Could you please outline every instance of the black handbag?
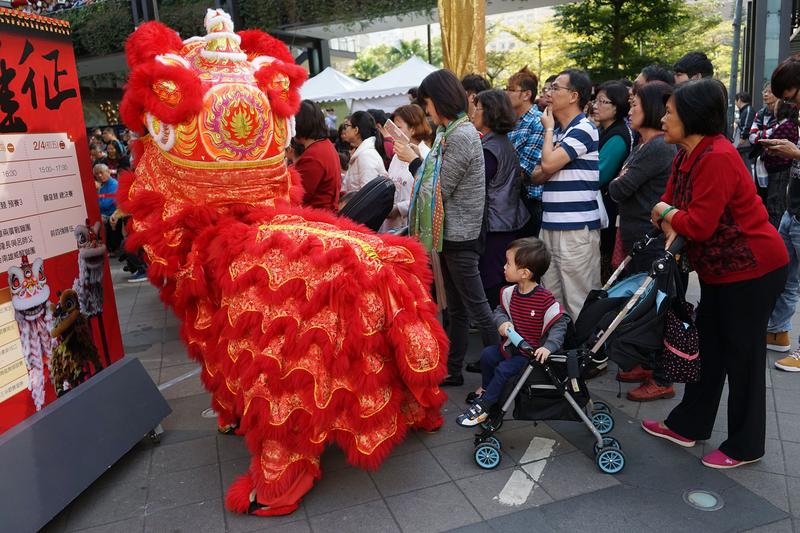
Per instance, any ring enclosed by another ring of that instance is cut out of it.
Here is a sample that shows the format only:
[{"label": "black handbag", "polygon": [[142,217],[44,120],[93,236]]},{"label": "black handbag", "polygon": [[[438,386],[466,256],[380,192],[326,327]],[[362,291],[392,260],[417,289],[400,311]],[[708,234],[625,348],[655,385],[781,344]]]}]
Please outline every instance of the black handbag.
[{"label": "black handbag", "polygon": [[670,382],[685,383],[693,383],[699,381],[701,365],[699,346],[699,335],[694,320],[694,305],[684,301],[678,301],[665,313],[663,350],[656,356],[656,364],[659,375]]}]

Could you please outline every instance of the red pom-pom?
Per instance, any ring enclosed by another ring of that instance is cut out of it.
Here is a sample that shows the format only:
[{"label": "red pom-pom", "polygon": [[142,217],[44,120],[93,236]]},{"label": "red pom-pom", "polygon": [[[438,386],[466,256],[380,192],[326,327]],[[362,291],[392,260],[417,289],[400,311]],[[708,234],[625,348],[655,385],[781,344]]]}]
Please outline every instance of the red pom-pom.
[{"label": "red pom-pom", "polygon": [[[184,67],[173,65],[165,65],[153,59],[148,63],[140,65],[131,73],[120,108],[121,117],[127,126],[133,130],[141,133],[143,130],[141,122],[142,114],[145,110],[167,124],[179,124],[199,113],[203,105],[202,98],[205,90],[201,81],[197,75]],[[171,81],[177,86],[173,102],[171,93],[166,94],[166,101],[156,93],[153,86],[159,81]]]},{"label": "red pom-pom", "polygon": [[128,65],[131,69],[154,58],[155,56],[170,52],[178,53],[183,45],[182,41],[176,31],[159,22],[151,21],[143,24],[136,29],[126,41],[125,48]]},{"label": "red pom-pom", "polygon": [[[298,112],[301,99],[299,88],[308,77],[308,73],[304,68],[294,64],[275,61],[261,67],[254,75],[261,90],[268,94],[271,106],[276,115],[286,118],[294,115]],[[289,88],[285,90],[281,84],[273,85],[273,81],[278,74],[284,74],[289,80]]]},{"label": "red pom-pom", "polygon": [[294,63],[294,59],[286,45],[280,40],[260,30],[244,30],[237,33],[241,38],[240,48],[248,55],[248,59],[252,60],[256,57],[265,55],[273,57],[281,61],[289,63]]},{"label": "red pom-pom", "polygon": [[250,495],[253,489],[253,485],[248,474],[245,474],[236,479],[230,486],[226,494],[225,505],[229,511],[239,513],[247,513],[250,503]]}]

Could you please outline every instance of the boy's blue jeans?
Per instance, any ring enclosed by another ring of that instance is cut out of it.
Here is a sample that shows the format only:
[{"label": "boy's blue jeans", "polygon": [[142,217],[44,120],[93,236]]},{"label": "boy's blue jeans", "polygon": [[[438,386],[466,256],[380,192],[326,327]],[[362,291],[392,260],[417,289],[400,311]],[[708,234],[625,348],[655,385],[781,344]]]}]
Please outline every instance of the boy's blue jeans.
[{"label": "boy's blue jeans", "polygon": [[788,274],[785,286],[774,307],[769,320],[767,331],[771,333],[791,331],[791,320],[794,314],[797,302],[800,297],[800,221],[786,211],[783,215],[779,227],[779,232],[785,243],[789,256]]},{"label": "boy's blue jeans", "polygon": [[497,403],[506,383],[520,373],[524,367],[528,364],[529,358],[520,354],[515,348],[511,350],[512,355],[508,360],[502,355],[499,345],[485,347],[482,351],[480,361],[482,377],[482,385],[484,392],[480,399],[487,408]]}]

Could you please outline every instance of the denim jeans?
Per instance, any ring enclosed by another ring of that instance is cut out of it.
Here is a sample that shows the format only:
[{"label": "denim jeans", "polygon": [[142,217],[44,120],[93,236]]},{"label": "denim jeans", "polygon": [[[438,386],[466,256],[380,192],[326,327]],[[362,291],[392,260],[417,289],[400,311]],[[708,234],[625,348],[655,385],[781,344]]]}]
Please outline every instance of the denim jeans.
[{"label": "denim jeans", "polygon": [[800,297],[800,221],[786,211],[782,216],[779,227],[779,232],[784,240],[789,256],[788,274],[786,284],[775,305],[770,317],[767,331],[771,333],[791,331],[791,320],[794,314],[797,302]]},{"label": "denim jeans", "polygon": [[520,354],[518,350],[513,350],[510,358],[506,359],[502,354],[499,345],[486,346],[481,353],[480,363],[482,376],[482,386],[484,390],[482,398],[488,408],[498,402],[506,384],[521,372],[529,362],[529,358]]}]

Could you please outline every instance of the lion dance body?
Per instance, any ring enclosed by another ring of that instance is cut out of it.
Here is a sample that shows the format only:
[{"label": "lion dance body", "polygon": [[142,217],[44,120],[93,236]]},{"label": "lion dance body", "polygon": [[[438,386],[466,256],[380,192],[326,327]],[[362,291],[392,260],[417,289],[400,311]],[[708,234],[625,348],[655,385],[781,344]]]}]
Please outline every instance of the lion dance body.
[{"label": "lion dance body", "polygon": [[435,429],[442,424],[440,409],[446,398],[437,386],[445,375],[446,338],[435,317],[435,306],[428,295],[431,278],[423,248],[408,238],[377,235],[356,224],[324,212],[298,207],[302,192],[298,177],[285,166],[284,149],[293,133],[293,116],[299,104],[299,88],[306,76],[281,42],[258,30],[234,33],[230,18],[222,11],[210,9],[205,21],[207,35],[182,41],[175,32],[157,22],[145,23],[134,32],[125,46],[131,73],[121,109],[126,125],[143,133],[135,173],[121,179],[120,206],[133,217],[128,248],[144,247],[149,263],[148,276],[181,321],[181,335],[192,357],[202,363],[202,381],[211,394],[220,429],[242,433],[252,456],[250,469],[229,488],[225,502],[230,510],[270,516],[292,512],[320,474],[320,455],[326,446],[336,442],[352,465],[376,469],[410,428]]}]

